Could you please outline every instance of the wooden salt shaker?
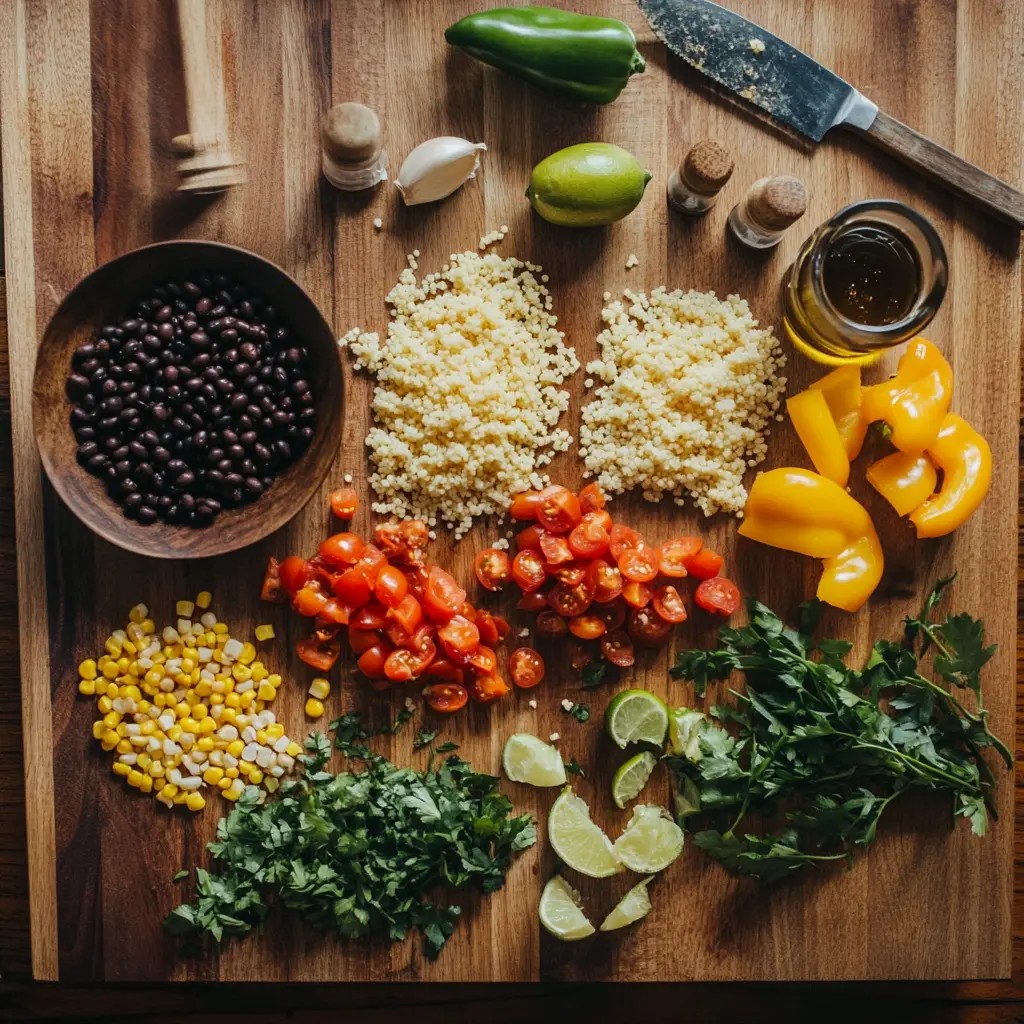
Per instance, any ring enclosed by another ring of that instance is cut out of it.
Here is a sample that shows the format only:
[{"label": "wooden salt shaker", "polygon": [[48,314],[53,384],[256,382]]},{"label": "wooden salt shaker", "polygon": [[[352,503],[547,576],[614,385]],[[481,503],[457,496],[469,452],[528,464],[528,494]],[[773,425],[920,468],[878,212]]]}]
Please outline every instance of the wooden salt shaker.
[{"label": "wooden salt shaker", "polygon": [[806,210],[808,199],[806,188],[799,179],[790,176],[763,177],[753,183],[742,200],[731,211],[728,222],[731,229],[739,241],[752,248],[765,249],[778,244],[788,227],[801,217]]},{"label": "wooden salt shaker", "polygon": [[731,176],[734,166],[732,157],[728,150],[713,140],[702,140],[693,145],[685,155],[679,166],[672,174],[668,183],[668,198],[671,205],[680,212],[692,215],[703,214],[716,203],[719,193]]},{"label": "wooden salt shaker", "polygon": [[361,103],[345,102],[334,106],[328,113],[322,128],[322,168],[325,178],[337,188],[348,191],[357,191],[373,187],[387,178],[387,155],[382,146],[380,121],[375,111]]},{"label": "wooden salt shaker", "polygon": [[182,179],[177,190],[202,194],[221,191],[246,180],[245,163],[234,155],[229,146],[220,52],[220,39],[208,39],[205,0],[177,0],[182,52],[189,133],[172,138],[172,146],[178,157],[177,167]]}]

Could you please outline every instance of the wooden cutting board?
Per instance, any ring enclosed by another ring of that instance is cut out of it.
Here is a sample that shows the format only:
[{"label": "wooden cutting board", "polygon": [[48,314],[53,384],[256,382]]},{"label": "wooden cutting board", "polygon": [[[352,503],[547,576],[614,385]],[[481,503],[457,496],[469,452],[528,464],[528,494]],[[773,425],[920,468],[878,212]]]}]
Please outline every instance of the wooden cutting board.
[{"label": "wooden cutting board", "polygon": [[[75,666],[142,600],[166,621],[176,599],[210,588],[220,613],[240,632],[269,617],[255,598],[266,556],[313,550],[330,525],[324,503],[316,500],[274,538],[234,556],[185,564],[156,564],[97,541],[61,506],[41,477],[31,429],[30,388],[36,341],[62,295],[97,264],[154,239],[204,236],[245,246],[279,263],[300,280],[337,331],[386,328],[385,294],[414,248],[426,273],[503,223],[511,228],[502,250],[544,265],[561,326],[583,360],[594,358],[603,291],[663,285],[742,294],[763,322],[780,325],[780,278],[806,233],[846,203],[875,196],[905,199],[932,218],[951,256],[950,292],[928,335],[946,351],[957,375],[954,405],[990,438],[997,467],[991,495],[969,525],[947,540],[919,545],[855,472],[853,492],[870,506],[887,552],[887,575],[869,607],[856,616],[829,614],[823,628],[855,641],[860,655],[877,636],[893,636],[938,575],[958,568],[952,603],[982,616],[1000,651],[986,671],[993,729],[1009,740],[1013,726],[1017,413],[1021,322],[1019,234],[964,207],[852,138],[835,137],[813,152],[713,95],[655,41],[632,2],[571,3],[571,7],[625,18],[636,30],[649,67],[611,107],[580,107],[545,96],[446,47],[442,30],[482,0],[290,0],[278,3],[209,0],[209,31],[220,36],[230,123],[249,170],[248,185],[202,203],[178,196],[170,138],[186,129],[174,9],[159,0],[0,0],[0,92],[16,488],[34,972],[39,978],[67,981],[243,980],[830,979],[1000,977],[1009,971],[1013,779],[1004,778],[996,800],[1003,817],[984,841],[951,827],[942,802],[910,800],[885,823],[875,849],[848,870],[823,871],[766,891],[733,880],[692,846],[655,884],[652,913],[641,927],[564,946],[539,929],[535,905],[555,860],[543,841],[517,860],[500,894],[464,900],[465,916],[438,962],[425,962],[417,940],[395,945],[339,944],[278,916],[267,931],[202,962],[179,962],[159,920],[188,890],[170,882],[178,868],[200,864],[222,806],[215,798],[200,816],[169,812],[115,780],[90,734],[94,703],[77,695]],[[1024,11],[1017,5],[869,0],[731,0],[731,5],[855,82],[885,110],[1013,183],[1022,181]],[[459,135],[489,144],[478,178],[444,203],[405,210],[391,184],[361,196],[336,193],[319,176],[318,124],[329,105],[349,98],[366,102],[382,114],[393,175],[412,146],[436,134]],[[439,724],[478,768],[497,772],[502,741],[513,731],[560,732],[562,749],[588,771],[578,786],[604,827],[616,835],[627,817],[612,808],[607,786],[621,753],[603,736],[599,718],[611,693],[587,694],[594,718],[582,726],[560,711],[562,696],[581,697],[568,666],[555,657],[545,686]],[[522,195],[532,164],[562,146],[594,138],[622,144],[655,174],[638,212],[605,231],[562,231],[536,219]],[[628,497],[615,510],[654,541],[696,530],[727,556],[730,576],[784,614],[812,592],[818,568],[808,560],[736,541],[734,521]],[[750,254],[726,238],[725,217],[747,183],[771,173],[796,173],[810,185],[810,211],[776,250]],[[710,136],[733,148],[737,170],[715,211],[696,221],[670,214],[663,195],[667,176],[689,141]],[[364,496],[356,528],[369,530],[364,447],[371,386],[346,365],[346,431],[325,491],[352,473]],[[303,623],[274,608],[280,641],[266,655],[289,681],[275,706],[292,735],[305,732],[302,708],[309,674],[290,651]],[[668,650],[641,660],[630,681],[680,704],[692,700],[692,690],[666,679],[673,650],[713,642],[712,626],[695,614]],[[433,557],[469,583],[473,555],[500,534],[490,522],[456,546],[439,540]],[[388,702],[359,684],[346,661],[328,707],[381,716]],[[630,883],[621,877],[608,881],[578,880],[591,917],[599,921]],[[781,423],[772,435],[768,465],[807,464],[790,427]],[[544,818],[555,793],[505,784],[518,808]],[[378,748],[400,764],[423,762],[411,743],[423,712],[404,734]],[[788,370],[793,392],[822,372],[796,355]],[[571,452],[552,464],[553,479],[575,485],[580,465]],[[573,379],[569,428],[578,427],[583,372]],[[668,799],[667,779],[652,779],[652,798]],[[868,376],[882,379],[893,359]]]}]

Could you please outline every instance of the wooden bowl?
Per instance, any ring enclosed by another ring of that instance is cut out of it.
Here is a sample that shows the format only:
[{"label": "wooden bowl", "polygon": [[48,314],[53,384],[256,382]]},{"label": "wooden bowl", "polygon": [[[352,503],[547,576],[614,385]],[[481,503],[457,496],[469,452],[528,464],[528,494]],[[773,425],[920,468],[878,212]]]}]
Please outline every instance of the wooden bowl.
[{"label": "wooden bowl", "polygon": [[[118,257],[93,271],[69,292],[49,322],[38,350],[33,385],[33,412],[36,437],[44,469],[58,494],[82,522],[103,538],[127,550],[159,558],[201,558],[229,552],[258,541],[288,522],[316,493],[338,451],[343,418],[343,378],[335,335],[309,296],[289,275],[265,258],[236,247],[210,241],[170,241],[146,246]],[[317,420],[315,437],[301,457],[276,478],[270,489],[252,504],[222,511],[210,526],[198,528],[157,522],[147,526],[125,516],[100,479],[86,471],[76,460],[77,443],[69,422],[72,404],[64,392],[73,352],[151,287],[169,279],[184,279],[203,272],[222,272],[262,293],[277,308],[280,320],[309,351]]]}]

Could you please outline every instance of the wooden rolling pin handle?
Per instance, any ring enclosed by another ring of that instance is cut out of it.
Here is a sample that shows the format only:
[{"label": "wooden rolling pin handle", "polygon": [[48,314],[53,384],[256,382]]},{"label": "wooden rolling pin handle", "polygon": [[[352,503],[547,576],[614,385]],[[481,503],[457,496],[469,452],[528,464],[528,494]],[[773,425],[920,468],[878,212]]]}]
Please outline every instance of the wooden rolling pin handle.
[{"label": "wooden rolling pin handle", "polygon": [[996,217],[1024,228],[1024,195],[1005,182],[989,174],[880,110],[871,126],[861,133],[877,146],[897,159],[938,183],[960,197],[983,208]]}]

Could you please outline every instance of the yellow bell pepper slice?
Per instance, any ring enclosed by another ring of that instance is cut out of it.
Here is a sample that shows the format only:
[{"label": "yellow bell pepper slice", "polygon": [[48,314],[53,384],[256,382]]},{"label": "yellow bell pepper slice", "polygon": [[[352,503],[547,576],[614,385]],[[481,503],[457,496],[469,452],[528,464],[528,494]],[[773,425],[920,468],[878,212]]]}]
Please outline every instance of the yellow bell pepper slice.
[{"label": "yellow bell pepper slice", "polygon": [[866,510],[838,484],[819,474],[799,468],[781,468],[763,473],[753,482],[738,533],[742,536],[772,546],[823,559],[824,572],[817,591],[819,599],[848,611],[856,611],[877,587],[884,565],[884,557],[872,522]]},{"label": "yellow bell pepper slice", "polygon": [[937,437],[928,449],[928,454],[933,463],[944,472],[941,490],[929,498],[911,513],[909,518],[916,528],[918,538],[931,538],[947,535],[960,526],[975,512],[989,490],[992,473],[991,449],[985,439],[958,415],[950,413],[945,416]]},{"label": "yellow bell pepper slice", "polygon": [[808,389],[788,399],[786,405],[791,422],[815,468],[819,473],[843,487],[848,483],[851,462],[824,394],[821,390]]},{"label": "yellow bell pepper slice", "polygon": [[829,408],[850,462],[856,459],[862,449],[869,423],[861,416],[862,397],[861,370],[860,365],[844,365],[809,386],[812,389],[821,391]]},{"label": "yellow bell pepper slice", "polygon": [[921,337],[910,342],[906,351],[899,361],[896,374],[892,379],[865,389],[862,398],[861,414],[865,422],[884,421],[891,429],[890,441],[898,450],[909,452],[926,451],[936,439],[951,402],[953,383],[951,367],[936,346]]},{"label": "yellow bell pepper slice", "polygon": [[933,494],[937,479],[937,472],[930,458],[925,454],[906,453],[898,451],[877,461],[867,468],[866,477],[871,486],[891,504],[899,516],[903,517],[908,515]]}]

